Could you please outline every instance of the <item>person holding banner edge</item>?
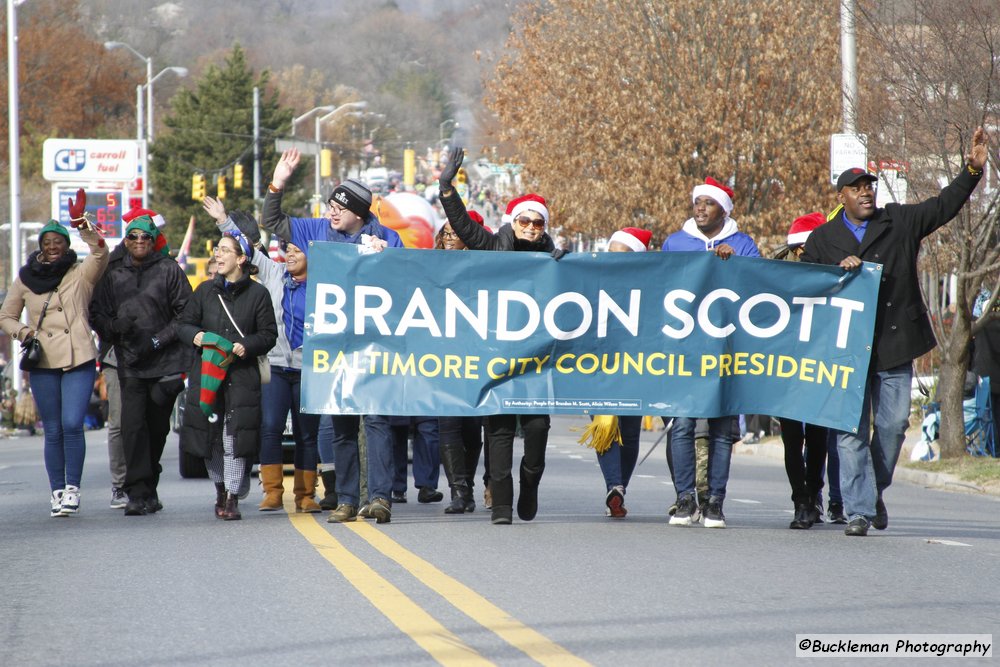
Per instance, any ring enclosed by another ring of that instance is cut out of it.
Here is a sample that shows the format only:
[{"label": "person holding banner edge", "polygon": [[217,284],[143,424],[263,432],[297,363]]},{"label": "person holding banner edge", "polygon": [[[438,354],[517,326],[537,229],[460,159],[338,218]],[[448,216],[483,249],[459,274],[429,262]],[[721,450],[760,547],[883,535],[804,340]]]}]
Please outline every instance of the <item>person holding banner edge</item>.
[{"label": "person holding banner edge", "polygon": [[813,231],[806,241],[802,261],[839,266],[847,271],[859,271],[864,261],[883,264],[871,358],[858,434],[838,432],[841,490],[849,522],[844,533],[849,536],[866,536],[870,526],[883,531],[888,525],[888,515],[882,496],[890,484],[909,420],[913,360],[937,346],[919,286],[916,263],[922,239],[957,216],[980,181],[988,158],[989,137],[981,126],[975,130],[966,163],[957,176],[937,195],[917,204],[889,204],[883,208],[876,208],[875,188],[876,176],[856,167],[842,172],[836,184],[838,202],[844,206],[841,214]]},{"label": "person holding banner edge", "polygon": [[[671,434],[671,451],[678,508],[669,521],[670,525],[688,526],[697,522],[703,513],[703,526],[710,528],[726,528],[726,523],[722,509],[728,481],[733,441],[733,422],[738,416],[722,416],[708,419],[709,429],[708,502],[704,508],[699,508],[695,486],[695,430],[697,419],[693,417],[676,417]],[[665,240],[662,251],[710,251],[724,261],[734,255],[749,257],[761,257],[758,248],[750,236],[738,230],[737,222],[730,217],[733,207],[733,190],[708,176],[704,183],[695,187],[692,192],[693,215],[684,224],[681,230],[672,234]]]},{"label": "person holding banner edge", "polygon": [[[491,234],[471,219],[461,199],[451,185],[464,159],[464,149],[457,145],[449,153],[449,158],[439,177],[440,200],[452,229],[467,247],[474,250],[536,251],[550,253],[557,261],[564,254],[545,231],[549,217],[545,199],[535,194],[524,195],[511,209],[512,222],[502,225],[496,234]],[[512,466],[514,441],[518,417],[514,413],[488,416],[486,426],[490,466],[490,485],[492,496],[491,522],[496,525],[512,524],[513,494]],[[520,415],[524,437],[524,452],[520,465],[520,492],[517,505],[518,517],[524,521],[530,521],[536,516],[538,486],[544,471],[550,420],[549,415]]]}]

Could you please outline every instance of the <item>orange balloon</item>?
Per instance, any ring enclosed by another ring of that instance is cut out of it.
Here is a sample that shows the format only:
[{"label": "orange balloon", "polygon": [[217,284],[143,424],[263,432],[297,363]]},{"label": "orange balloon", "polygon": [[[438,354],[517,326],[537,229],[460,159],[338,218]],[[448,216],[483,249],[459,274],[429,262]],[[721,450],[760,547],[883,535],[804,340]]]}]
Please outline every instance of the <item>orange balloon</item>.
[{"label": "orange balloon", "polygon": [[374,195],[371,210],[379,220],[381,224],[392,229],[398,233],[405,247],[410,248],[434,248],[434,232],[422,219],[403,216],[396,207],[385,198],[379,195]]}]

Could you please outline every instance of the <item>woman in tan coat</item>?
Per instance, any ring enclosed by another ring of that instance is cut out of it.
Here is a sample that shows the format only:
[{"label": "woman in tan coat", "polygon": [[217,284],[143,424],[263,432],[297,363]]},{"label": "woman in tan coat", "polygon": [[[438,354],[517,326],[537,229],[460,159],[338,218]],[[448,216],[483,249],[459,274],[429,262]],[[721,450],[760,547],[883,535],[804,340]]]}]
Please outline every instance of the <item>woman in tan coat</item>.
[{"label": "woman in tan coat", "polygon": [[[92,293],[108,262],[108,249],[102,238],[83,218],[85,196],[81,188],[75,201],[69,200],[73,225],[90,248],[90,255],[81,263],[77,263],[76,253],[70,249],[70,235],[66,228],[53,219],[39,232],[39,250],[32,253],[8,292],[0,311],[0,328],[23,345],[35,337],[41,344],[41,356],[38,365],[29,371],[30,384],[44,427],[44,456],[51,489],[51,516],[66,516],[79,511],[81,478],[85,455],[83,420],[94,385],[96,350],[88,319],[88,311]],[[28,325],[20,322],[21,312],[26,311]]]}]

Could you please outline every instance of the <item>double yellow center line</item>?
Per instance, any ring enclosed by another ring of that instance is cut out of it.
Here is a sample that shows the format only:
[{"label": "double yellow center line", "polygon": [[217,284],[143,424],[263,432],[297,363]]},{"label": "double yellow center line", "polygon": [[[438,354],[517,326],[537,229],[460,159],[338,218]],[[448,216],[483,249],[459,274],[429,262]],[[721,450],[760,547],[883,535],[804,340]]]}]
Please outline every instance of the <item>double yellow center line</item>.
[{"label": "double yellow center line", "polygon": [[[306,540],[388,619],[442,665],[488,665],[493,664],[440,623],[405,594],[350,551],[310,514],[294,514],[294,507],[286,505],[291,523]],[[476,592],[397,543],[379,530],[363,521],[341,524],[369,543],[372,547],[401,566],[419,581],[469,617],[540,664],[556,666],[589,664],[511,616]]]}]

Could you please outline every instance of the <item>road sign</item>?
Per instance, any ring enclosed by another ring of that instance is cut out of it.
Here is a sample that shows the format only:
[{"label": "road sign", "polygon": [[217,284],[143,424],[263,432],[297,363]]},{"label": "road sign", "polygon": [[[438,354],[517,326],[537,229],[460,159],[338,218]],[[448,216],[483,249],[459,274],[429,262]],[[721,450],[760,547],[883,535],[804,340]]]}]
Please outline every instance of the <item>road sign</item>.
[{"label": "road sign", "polygon": [[67,139],[49,138],[43,143],[43,177],[50,181],[68,181],[75,182],[99,180],[104,181],[131,181],[139,175],[139,142],[132,140],[113,140]]},{"label": "road sign", "polygon": [[297,148],[302,155],[319,155],[321,146],[314,141],[308,141],[292,139],[275,139],[275,150],[280,153],[293,148]]},{"label": "road sign", "polygon": [[836,184],[838,178],[842,172],[850,168],[859,167],[863,169],[867,168],[867,139],[865,135],[843,134],[832,134],[830,145],[830,162],[831,184]]}]

